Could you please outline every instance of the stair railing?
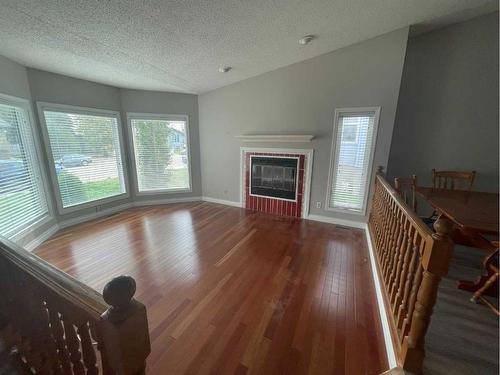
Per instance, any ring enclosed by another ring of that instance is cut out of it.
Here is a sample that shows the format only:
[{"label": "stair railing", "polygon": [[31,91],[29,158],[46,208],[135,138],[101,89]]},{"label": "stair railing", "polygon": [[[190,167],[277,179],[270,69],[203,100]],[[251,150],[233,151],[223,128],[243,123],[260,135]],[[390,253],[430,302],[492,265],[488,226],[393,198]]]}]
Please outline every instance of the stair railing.
[{"label": "stair railing", "polygon": [[147,318],[145,306],[133,298],[136,287],[134,279],[128,276],[120,276],[110,281],[105,287],[102,295],[65,273],[6,239],[0,239],[0,330],[3,341],[17,352],[17,356],[25,368],[39,374],[109,374],[124,375],[143,374],[145,370],[145,361],[150,352],[150,344]]},{"label": "stair railing", "polygon": [[434,225],[434,233],[411,209],[384,178],[380,167],[375,180],[374,194],[368,224],[368,229],[375,254],[378,277],[382,286],[387,316],[398,363],[403,369],[416,374],[421,373],[425,352],[425,337],[436,300],[440,280],[447,272],[453,252],[453,243],[450,237],[451,224],[448,220],[438,219]]}]

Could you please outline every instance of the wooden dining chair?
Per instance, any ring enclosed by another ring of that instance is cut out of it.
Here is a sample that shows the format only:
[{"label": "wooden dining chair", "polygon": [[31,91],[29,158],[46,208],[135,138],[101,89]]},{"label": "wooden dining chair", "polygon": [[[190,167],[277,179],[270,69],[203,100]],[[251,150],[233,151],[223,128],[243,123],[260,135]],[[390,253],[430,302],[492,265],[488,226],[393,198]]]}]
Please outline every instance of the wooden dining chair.
[{"label": "wooden dining chair", "polygon": [[[462,190],[471,191],[476,175],[476,171],[436,171],[433,167],[432,172],[432,177],[433,187],[435,188],[453,190]],[[438,214],[435,210],[429,217],[421,218],[429,227],[433,228],[433,223],[437,220]]]},{"label": "wooden dining chair", "polygon": [[433,187],[437,188],[453,190],[464,190],[471,191],[476,175],[476,171],[437,171],[434,169],[432,169],[432,175]]},{"label": "wooden dining chair", "polygon": [[410,208],[412,208],[415,213],[417,212],[417,199],[415,190],[417,186],[417,178],[415,174],[410,177],[395,177],[394,182],[395,190]]},{"label": "wooden dining chair", "polygon": [[486,257],[483,263],[485,271],[484,275],[480,279],[479,284],[482,287],[478,288],[472,297],[471,301],[476,303],[480,301],[486,305],[495,313],[500,317],[500,312],[491,302],[486,299],[485,294],[489,291],[493,290],[496,296],[498,297],[499,264],[499,255],[498,242],[496,242],[497,249],[492,253]]}]

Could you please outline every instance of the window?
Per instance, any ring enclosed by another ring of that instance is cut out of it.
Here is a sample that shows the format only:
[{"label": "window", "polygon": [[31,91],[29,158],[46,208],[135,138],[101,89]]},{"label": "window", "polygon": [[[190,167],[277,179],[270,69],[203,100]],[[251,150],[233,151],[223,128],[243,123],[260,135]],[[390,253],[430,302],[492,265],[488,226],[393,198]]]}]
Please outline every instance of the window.
[{"label": "window", "polygon": [[351,118],[350,121],[345,121],[343,126],[342,139],[342,143],[357,143],[358,141],[358,132],[359,124],[356,118]]},{"label": "window", "polygon": [[48,215],[48,207],[44,192],[36,149],[28,102],[17,99],[0,96],[0,235],[11,238],[28,227]]},{"label": "window", "polygon": [[132,144],[134,153],[136,185],[139,193],[148,193],[166,191],[191,191],[189,152],[189,144],[187,116],[141,115],[128,114],[132,137]]},{"label": "window", "polygon": [[59,191],[59,205],[61,211],[81,204],[96,205],[96,202],[125,194],[126,190],[120,143],[119,118],[116,112],[93,110],[57,105],[43,104],[39,105],[50,147],[52,174]]},{"label": "window", "polygon": [[330,174],[326,209],[361,214],[365,213],[371,173],[376,131],[380,108],[375,108],[341,109],[335,111],[335,123],[332,144],[332,151],[330,165]]}]

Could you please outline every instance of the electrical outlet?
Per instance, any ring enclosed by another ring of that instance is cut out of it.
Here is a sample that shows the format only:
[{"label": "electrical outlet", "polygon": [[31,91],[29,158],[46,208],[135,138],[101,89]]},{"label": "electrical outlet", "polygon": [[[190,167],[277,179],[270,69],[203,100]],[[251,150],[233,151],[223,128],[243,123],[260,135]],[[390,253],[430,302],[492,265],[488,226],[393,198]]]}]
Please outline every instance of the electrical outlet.
[{"label": "electrical outlet", "polygon": [[317,201],[319,202],[316,202],[316,208],[321,208],[321,202]]}]

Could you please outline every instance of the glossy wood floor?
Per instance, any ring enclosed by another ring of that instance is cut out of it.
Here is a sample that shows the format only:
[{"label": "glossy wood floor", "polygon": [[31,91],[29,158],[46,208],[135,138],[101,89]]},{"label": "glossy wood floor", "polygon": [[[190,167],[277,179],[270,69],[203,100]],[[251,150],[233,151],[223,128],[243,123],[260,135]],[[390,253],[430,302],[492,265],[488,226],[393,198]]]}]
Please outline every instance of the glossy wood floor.
[{"label": "glossy wood floor", "polygon": [[128,210],[108,218],[76,226],[62,231],[35,251],[37,255],[100,291],[107,281],[120,274],[129,274],[136,279],[138,287],[136,298],[147,306],[153,352],[148,359],[148,374],[378,374],[388,369],[365,239],[362,231],[304,220],[282,218],[231,207],[208,203],[190,203]]}]

